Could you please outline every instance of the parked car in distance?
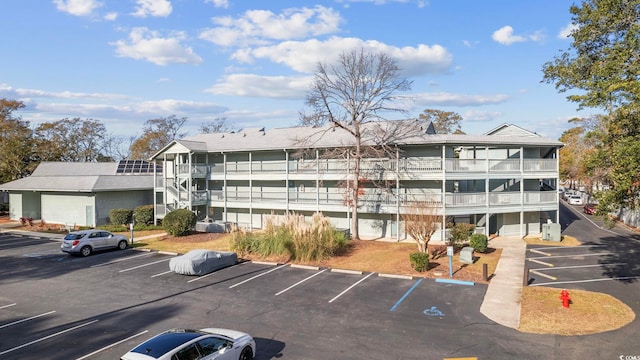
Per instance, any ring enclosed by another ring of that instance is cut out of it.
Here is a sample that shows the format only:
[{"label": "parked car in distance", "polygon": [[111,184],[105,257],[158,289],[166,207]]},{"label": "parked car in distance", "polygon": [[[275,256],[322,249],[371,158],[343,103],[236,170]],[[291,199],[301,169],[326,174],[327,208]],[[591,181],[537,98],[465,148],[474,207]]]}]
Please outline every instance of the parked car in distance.
[{"label": "parked car in distance", "polygon": [[591,215],[595,214],[596,210],[596,208],[595,204],[589,203],[585,205],[584,204],[583,211],[584,213],[590,215]]},{"label": "parked car in distance", "polygon": [[572,190],[568,190],[564,192],[562,196],[564,200],[568,201],[569,197],[573,195],[574,195],[574,191]]},{"label": "parked car in distance", "polygon": [[246,360],[253,359],[256,349],[255,341],[250,335],[236,330],[213,328],[207,328],[199,330],[185,329],[172,329],[155,336],[137,346],[122,356],[120,360],[149,360],[153,359],[164,360],[188,360],[205,359],[228,360]]},{"label": "parked car in distance", "polygon": [[91,255],[94,251],[108,249],[118,249],[125,250],[128,246],[128,238],[124,236],[110,233],[109,231],[93,229],[91,230],[84,230],[71,232],[65,236],[61,245],[61,251],[75,255],[87,256]]},{"label": "parked car in distance", "polygon": [[581,196],[576,194],[575,195],[571,195],[568,199],[568,203],[571,205],[583,205],[583,201]]}]

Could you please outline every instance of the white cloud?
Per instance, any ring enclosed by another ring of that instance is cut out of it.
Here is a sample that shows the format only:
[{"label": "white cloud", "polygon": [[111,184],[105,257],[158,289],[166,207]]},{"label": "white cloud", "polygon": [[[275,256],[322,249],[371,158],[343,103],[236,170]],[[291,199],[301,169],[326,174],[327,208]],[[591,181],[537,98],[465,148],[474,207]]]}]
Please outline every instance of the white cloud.
[{"label": "white cloud", "polygon": [[575,24],[571,24],[571,23],[561,29],[557,36],[560,39],[566,39],[570,37],[573,31],[577,30],[578,28],[579,27]]},{"label": "white cloud", "polygon": [[492,39],[497,42],[504,45],[510,45],[517,42],[523,42],[527,40],[527,38],[523,36],[513,34],[513,28],[510,26],[504,26],[498,30],[493,33]]},{"label": "white cloud", "polygon": [[92,15],[93,11],[103,5],[102,3],[96,0],[53,0],[53,2],[56,6],[57,10],[68,13],[72,15],[79,16],[85,16]]},{"label": "white cloud", "polygon": [[228,8],[229,6],[229,1],[227,0],[205,0],[205,3],[213,3],[215,7],[220,8]]},{"label": "white cloud", "polygon": [[205,90],[207,92],[217,95],[225,95],[255,97],[275,98],[286,99],[303,99],[310,86],[313,77],[264,76],[252,74],[232,74],[224,77],[222,81]]},{"label": "white cloud", "polygon": [[145,60],[161,66],[167,65],[173,63],[198,64],[202,63],[202,58],[193,52],[192,48],[181,44],[181,41],[185,39],[184,33],[180,32],[174,33],[168,37],[161,37],[159,33],[155,31],[151,31],[146,28],[135,28],[130,32],[128,41],[120,40],[112,43],[116,48],[116,54],[120,57],[127,57],[139,60]]},{"label": "white cloud", "polygon": [[53,92],[35,89],[30,89],[14,88],[6,84],[0,83],[0,97],[24,99],[29,98],[49,98],[72,99],[83,99],[106,100],[114,100],[127,98],[126,96],[117,94],[95,93],[84,93],[67,91],[57,92]]},{"label": "white cloud", "polygon": [[171,3],[167,0],[136,0],[137,3],[136,10],[132,15],[134,16],[141,17],[153,16],[156,17],[165,17],[169,16],[172,12],[172,7]]},{"label": "white cloud", "polygon": [[430,73],[443,73],[448,70],[452,62],[453,58],[446,48],[436,44],[431,46],[421,44],[416,47],[395,47],[376,41],[366,41],[356,38],[349,38],[333,37],[325,41],[313,39],[302,42],[288,41],[272,46],[259,47],[254,49],[243,49],[234,53],[231,57],[240,62],[250,63],[257,59],[266,59],[279,64],[283,64],[299,72],[306,73],[313,73],[319,61],[331,63],[337,59],[340,53],[354,49],[363,48],[375,52],[384,52],[397,61],[399,66],[404,72],[406,76],[412,76]]},{"label": "white cloud", "polygon": [[108,21],[115,21],[117,19],[118,15],[118,13],[116,12],[110,12],[105,15],[104,16],[103,18]]},{"label": "white cloud", "polygon": [[471,110],[465,112],[461,115],[465,121],[486,122],[494,120],[502,116],[503,114],[502,112],[492,111],[485,111]]},{"label": "white cloud", "polygon": [[202,31],[199,37],[204,40],[223,46],[241,47],[251,45],[264,45],[273,40],[279,41],[293,39],[301,39],[309,37],[329,34],[337,32],[342,19],[335,10],[321,6],[317,6],[313,8],[292,8],[283,10],[279,15],[267,10],[248,10],[239,18],[226,17],[215,17],[211,20],[218,26]]},{"label": "white cloud", "polygon": [[421,93],[412,95],[417,105],[424,106],[430,106],[434,105],[445,106],[471,106],[490,105],[502,103],[508,100],[509,96],[504,94],[484,95],[477,95],[459,94],[440,92],[435,93]]}]

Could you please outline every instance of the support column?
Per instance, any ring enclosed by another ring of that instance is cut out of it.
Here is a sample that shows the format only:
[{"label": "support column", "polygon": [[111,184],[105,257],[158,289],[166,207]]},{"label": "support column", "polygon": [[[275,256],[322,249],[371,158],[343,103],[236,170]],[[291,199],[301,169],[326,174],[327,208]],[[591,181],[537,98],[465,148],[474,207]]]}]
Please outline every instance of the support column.
[{"label": "support column", "polygon": [[253,227],[253,196],[252,198],[253,193],[253,189],[252,172],[253,168],[252,163],[252,152],[249,152],[249,206],[249,231],[254,228]]}]

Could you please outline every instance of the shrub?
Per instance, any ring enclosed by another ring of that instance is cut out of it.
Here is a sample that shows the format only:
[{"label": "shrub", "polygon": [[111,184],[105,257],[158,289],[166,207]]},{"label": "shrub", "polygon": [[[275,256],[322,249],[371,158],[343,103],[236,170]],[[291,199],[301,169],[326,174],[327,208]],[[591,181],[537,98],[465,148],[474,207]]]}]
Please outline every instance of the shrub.
[{"label": "shrub", "polygon": [[148,225],[153,223],[154,217],[154,209],[153,205],[143,205],[135,208],[133,213],[136,224],[137,223]]},{"label": "shrub", "polygon": [[133,216],[133,211],[129,209],[119,208],[109,210],[109,215],[110,221],[112,225],[125,225],[130,224]]},{"label": "shrub", "polygon": [[450,224],[449,228],[450,230],[450,236],[449,240],[451,245],[457,248],[461,247],[469,238],[475,228],[475,225],[466,223],[458,223],[456,224]]},{"label": "shrub", "polygon": [[163,220],[163,228],[170,234],[174,236],[183,236],[188,235],[195,226],[197,221],[197,216],[191,211],[187,209],[179,209],[172,211],[165,216]]},{"label": "shrub", "polygon": [[424,272],[428,270],[429,262],[429,256],[427,253],[423,252],[415,252],[410,254],[410,259],[411,265],[413,269],[419,272]]},{"label": "shrub", "polygon": [[482,234],[473,234],[470,238],[470,246],[474,248],[474,250],[478,252],[483,253],[487,250],[488,243],[488,239],[486,235]]},{"label": "shrub", "polygon": [[347,235],[342,231],[336,230],[330,223],[328,218],[316,213],[311,223],[304,222],[304,216],[293,214],[289,214],[280,219],[273,216],[266,219],[265,229],[263,233],[256,235],[242,231],[232,231],[231,249],[240,253],[256,253],[263,257],[278,256],[288,256],[291,260],[308,261],[328,258],[340,252],[347,246]]},{"label": "shrub", "polygon": [[28,224],[29,226],[33,226],[33,218],[31,217],[21,217],[20,220],[22,226],[24,226]]}]

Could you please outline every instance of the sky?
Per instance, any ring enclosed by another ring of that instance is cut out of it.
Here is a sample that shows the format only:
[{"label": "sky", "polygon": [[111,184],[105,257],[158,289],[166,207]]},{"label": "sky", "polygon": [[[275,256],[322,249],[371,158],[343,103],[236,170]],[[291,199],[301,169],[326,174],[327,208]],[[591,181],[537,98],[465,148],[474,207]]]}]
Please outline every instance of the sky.
[{"label": "sky", "polygon": [[141,135],[144,121],[172,116],[188,118],[184,129],[191,135],[197,134],[200,125],[220,117],[236,129],[289,127],[298,124],[300,111],[307,111],[304,101],[318,63],[332,64],[340,53],[362,48],[375,53],[383,52],[396,61],[405,77],[412,82],[406,114],[397,118],[417,118],[426,108],[454,112],[463,116],[462,130],[469,134],[482,134],[508,122],[556,140],[570,126],[568,119],[593,115],[596,110],[580,110],[552,85],[543,82],[542,65],[571,47],[571,1],[559,0],[516,1],[512,0],[328,0],[324,1],[178,0],[23,0],[3,2],[0,21],[4,50],[0,60],[0,98],[22,101],[27,107],[13,114],[35,125],[67,118],[99,119],[112,134],[126,138]]}]

